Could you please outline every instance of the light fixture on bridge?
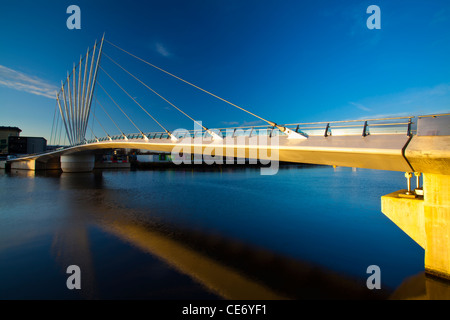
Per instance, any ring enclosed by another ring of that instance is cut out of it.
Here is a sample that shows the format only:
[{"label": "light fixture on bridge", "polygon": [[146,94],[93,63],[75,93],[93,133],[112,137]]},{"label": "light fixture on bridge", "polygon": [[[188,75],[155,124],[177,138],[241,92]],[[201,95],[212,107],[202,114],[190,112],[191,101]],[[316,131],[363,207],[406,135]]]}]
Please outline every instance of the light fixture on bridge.
[{"label": "light fixture on bridge", "polygon": [[303,135],[288,128],[280,126],[277,126],[278,129],[283,132],[288,136],[288,139],[307,139],[307,137]]},{"label": "light fixture on bridge", "polygon": [[278,128],[281,132],[285,133],[288,137],[288,139],[307,139],[307,136],[292,130],[284,126],[279,125],[273,122],[265,120],[267,122],[274,127]]},{"label": "light fixture on bridge", "polygon": [[174,135],[169,132],[168,133],[170,137],[171,141],[175,143],[179,141],[179,139],[174,136]]},{"label": "light fixture on bridge", "polygon": [[223,138],[213,131],[209,130],[206,131],[212,136],[212,140],[215,141],[223,141]]}]

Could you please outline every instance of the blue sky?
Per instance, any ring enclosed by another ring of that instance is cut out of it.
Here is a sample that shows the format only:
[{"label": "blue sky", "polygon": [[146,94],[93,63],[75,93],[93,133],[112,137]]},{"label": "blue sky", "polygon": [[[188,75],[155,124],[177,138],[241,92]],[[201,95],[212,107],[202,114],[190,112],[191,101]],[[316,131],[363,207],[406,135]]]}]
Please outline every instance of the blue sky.
[{"label": "blue sky", "polygon": [[[450,112],[450,2],[445,0],[416,1],[384,0],[358,1],[241,0],[87,1],[0,1],[0,125],[21,127],[23,135],[49,137],[55,108],[54,92],[79,58],[105,32],[108,40],[154,64],[265,118],[280,123],[324,121]],[[103,51],[187,113],[210,128],[247,124],[263,124],[255,118],[186,85],[105,44]],[[104,57],[101,65],[153,115],[170,130],[178,128],[193,129],[193,123],[118,68]],[[113,96],[143,131],[153,131],[161,129],[101,71],[97,79]],[[138,132],[97,86],[96,96],[109,110],[124,132]],[[66,8],[73,3],[81,8],[81,30],[68,30]],[[369,5],[378,5],[381,10],[381,29],[369,30],[365,24],[369,16],[365,11]],[[119,133],[101,110],[95,108],[98,118],[110,134]],[[105,134],[96,123],[93,130],[99,137]]]}]

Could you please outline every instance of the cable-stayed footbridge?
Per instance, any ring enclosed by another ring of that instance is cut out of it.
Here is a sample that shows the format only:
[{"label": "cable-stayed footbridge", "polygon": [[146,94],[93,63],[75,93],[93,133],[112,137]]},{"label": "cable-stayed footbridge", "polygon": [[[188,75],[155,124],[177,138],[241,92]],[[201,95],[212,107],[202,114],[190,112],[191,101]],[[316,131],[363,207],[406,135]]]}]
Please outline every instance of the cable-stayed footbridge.
[{"label": "cable-stayed footbridge", "polygon": [[[148,61],[103,38],[95,44],[68,73],[57,94],[50,143],[60,144],[62,138],[70,144],[50,152],[22,157],[12,160],[10,164],[12,169],[42,169],[59,168],[66,172],[79,172],[93,170],[95,163],[94,153],[104,149],[140,149],[169,152],[173,154],[201,154],[206,163],[238,158],[257,159],[270,162],[280,161],[354,167],[405,172],[407,180],[407,189],[382,197],[382,211],[420,245],[425,249],[425,267],[429,272],[450,279],[450,114],[430,115],[354,120],[280,124],[272,119],[268,120],[255,112],[231,102]],[[157,70],[166,76],[174,79],[258,120],[261,125],[218,128],[210,128],[190,114],[178,104],[159,92],[144,79],[131,72],[109,54],[104,52],[105,46],[141,63],[146,67]],[[150,107],[141,101],[114,76],[112,71],[102,65],[105,58],[122,73],[120,80],[127,78],[162,101],[166,106],[194,124],[194,130],[178,129],[169,129]],[[160,128],[155,131],[147,130],[136,122],[135,110],[139,110],[138,121],[143,117]],[[114,112],[134,128],[132,134],[126,131]],[[125,95],[129,102],[125,104],[119,103],[114,93]],[[410,181],[414,173],[416,177],[415,189]],[[108,80],[114,89],[108,89],[103,80]],[[95,134],[94,125],[97,130],[101,129],[104,134]],[[105,76],[101,83],[98,78],[99,73]],[[106,100],[100,101],[99,90]],[[115,133],[110,132],[111,125]]]}]

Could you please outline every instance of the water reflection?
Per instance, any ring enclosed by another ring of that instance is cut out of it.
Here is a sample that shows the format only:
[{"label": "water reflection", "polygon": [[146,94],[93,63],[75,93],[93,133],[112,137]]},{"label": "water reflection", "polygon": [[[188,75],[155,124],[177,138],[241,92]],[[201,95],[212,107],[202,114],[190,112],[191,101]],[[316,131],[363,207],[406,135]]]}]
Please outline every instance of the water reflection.
[{"label": "water reflection", "polygon": [[[161,173],[163,181],[151,174],[97,171],[85,174],[38,174],[34,177],[12,173],[8,175],[21,191],[24,186],[29,193],[26,204],[34,214],[43,218],[29,230],[39,229],[39,233],[24,239],[9,232],[9,239],[21,239],[13,246],[0,248],[0,257],[7,249],[26,247],[29,243],[39,241],[46,247],[45,236],[51,235],[51,255],[57,263],[61,277],[52,281],[65,284],[65,271],[68,265],[75,264],[81,266],[83,283],[82,298],[109,298],[109,288],[119,292],[130,290],[137,292],[130,297],[144,297],[142,290],[153,290],[141,285],[141,279],[147,279],[155,291],[147,296],[158,298],[164,297],[163,288],[170,285],[170,279],[175,278],[186,287],[177,290],[176,298],[192,298],[193,285],[175,274],[185,275],[205,291],[197,297],[236,299],[371,299],[448,298],[448,286],[419,275],[416,280],[406,281],[392,294],[392,290],[371,291],[366,288],[364,279],[352,277],[280,252],[263,245],[256,245],[230,235],[227,228],[219,230],[185,222],[200,219],[208,227],[231,219],[231,223],[242,222],[241,229],[250,232],[255,226],[246,220],[238,220],[226,209],[221,212],[203,211],[196,216],[186,215],[192,208],[217,202],[223,202],[217,193],[247,192],[246,197],[258,195],[244,188],[238,179],[261,179],[250,170],[221,169],[205,170],[204,174],[221,177],[220,186],[215,186],[217,180],[199,179],[198,173],[191,170],[175,170]],[[184,202],[182,207],[174,203],[181,201],[176,195],[191,198],[201,191],[210,198],[201,205],[194,196],[192,204]],[[139,280],[130,285],[118,282],[114,279],[125,277],[136,270],[138,264],[144,267],[139,270]],[[328,187],[341,188],[342,179],[330,180]],[[296,239],[302,244],[308,240],[308,235],[298,234]],[[333,201],[340,201],[339,195],[324,195],[324,199],[336,197]],[[120,243],[131,245],[139,253],[130,253],[130,249]],[[283,176],[284,185],[292,183],[289,176]],[[321,172],[312,172],[312,179],[319,179]],[[257,213],[260,220],[269,219],[261,213]],[[190,179],[195,180],[197,189],[190,185]],[[155,278],[163,279],[164,283],[157,285]],[[24,213],[24,223],[32,217]],[[348,172],[357,177],[360,170]],[[9,206],[10,211],[17,213],[17,208]],[[293,175],[299,169],[289,168]],[[0,216],[1,222],[8,222],[4,216]],[[27,178],[25,183],[15,178]],[[230,214],[223,218],[217,214]],[[304,176],[303,184],[309,183]],[[248,211],[241,209],[239,215]],[[171,296],[171,292],[167,291],[165,296]],[[292,241],[287,236],[283,241]],[[311,216],[303,222],[310,222]],[[337,167],[336,172],[343,173]],[[108,282],[114,282],[114,288]]]},{"label": "water reflection", "polygon": [[422,272],[418,274],[405,280],[402,284],[390,297],[390,299],[395,300],[450,300],[450,282],[434,277],[425,273],[426,272]]},{"label": "water reflection", "polygon": [[[60,191],[70,191],[58,193],[65,205],[64,219],[61,219],[55,231],[52,242],[51,251],[62,271],[66,273],[66,268],[71,265],[78,265],[82,271],[83,281],[83,289],[81,293],[83,297],[89,299],[98,298],[96,283],[95,271],[88,232],[88,226],[90,219],[90,213],[80,206],[80,198],[75,190],[88,190],[101,187],[102,175],[97,173],[84,173],[80,174],[64,174],[60,175]],[[73,194],[70,190],[74,190]]]},{"label": "water reflection", "polygon": [[[67,208],[66,218],[55,235],[53,242],[53,253],[63,269],[70,264],[78,264],[83,272],[83,276],[87,275],[85,283],[89,284],[86,298],[96,297],[94,269],[87,230],[88,224],[95,224],[103,230],[164,261],[173,268],[200,283],[208,290],[224,299],[285,299],[300,298],[304,299],[319,298],[378,298],[385,297],[386,293],[372,292],[356,284],[350,279],[346,279],[325,270],[260,249],[250,247],[238,242],[215,235],[179,229],[173,226],[156,224],[150,219],[142,219],[146,213],[135,209],[123,208],[115,205],[117,190],[99,189],[103,181],[101,171],[96,173],[76,175],[70,174],[61,176],[60,184],[61,190],[84,190],[78,197],[75,192],[66,198]],[[89,192],[90,196],[87,200],[85,192]]]}]

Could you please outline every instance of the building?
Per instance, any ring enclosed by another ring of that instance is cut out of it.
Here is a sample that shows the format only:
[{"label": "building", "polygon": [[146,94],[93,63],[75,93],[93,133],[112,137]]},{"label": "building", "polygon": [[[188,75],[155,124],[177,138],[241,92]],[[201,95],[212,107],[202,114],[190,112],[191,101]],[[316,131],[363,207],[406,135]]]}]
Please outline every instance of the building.
[{"label": "building", "polygon": [[8,145],[8,154],[31,154],[45,152],[47,145],[47,140],[42,137],[29,137],[9,136]]},{"label": "building", "polygon": [[17,127],[1,126],[0,127],[0,154],[8,154],[8,148],[9,138],[10,136],[17,137],[19,136],[20,132],[22,132],[22,130]]},{"label": "building", "polygon": [[147,162],[158,163],[168,163],[172,162],[172,158],[170,152],[169,154],[163,153],[158,153],[156,154],[140,154],[136,155],[136,159],[138,162],[142,162],[147,163]]}]

